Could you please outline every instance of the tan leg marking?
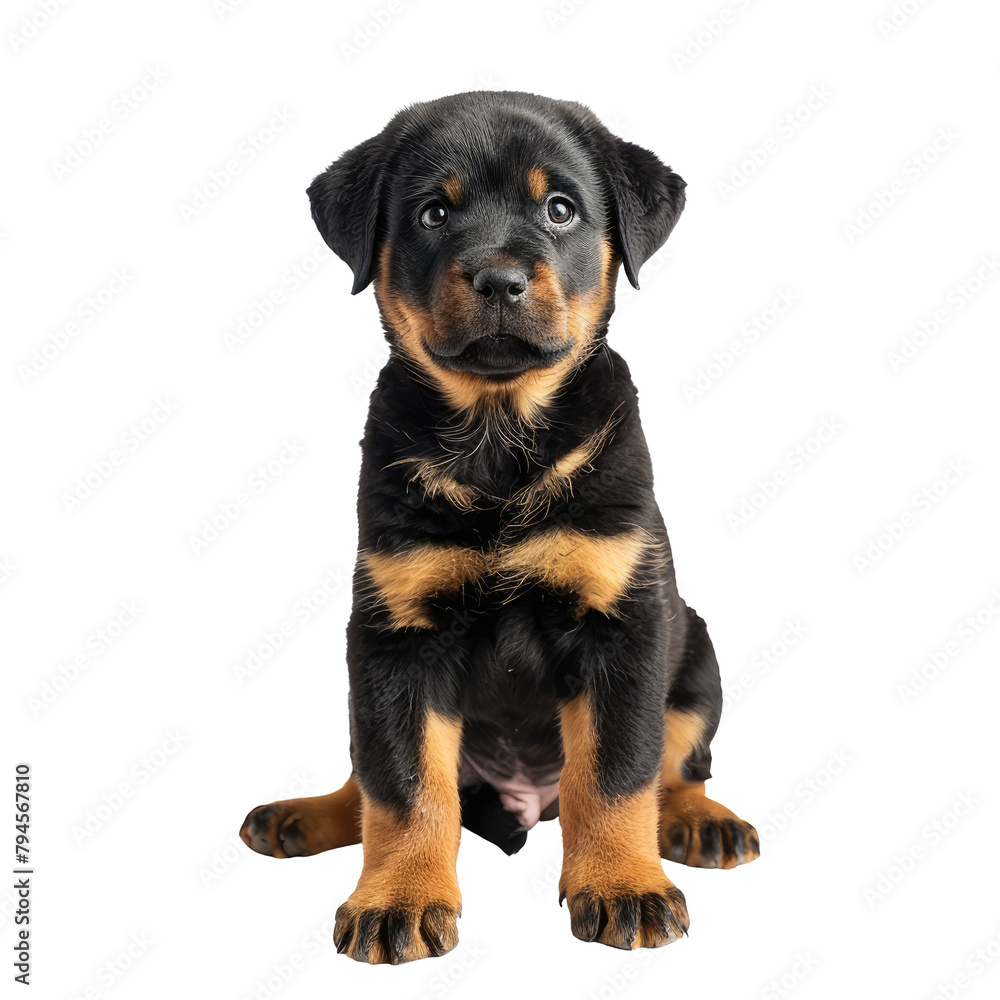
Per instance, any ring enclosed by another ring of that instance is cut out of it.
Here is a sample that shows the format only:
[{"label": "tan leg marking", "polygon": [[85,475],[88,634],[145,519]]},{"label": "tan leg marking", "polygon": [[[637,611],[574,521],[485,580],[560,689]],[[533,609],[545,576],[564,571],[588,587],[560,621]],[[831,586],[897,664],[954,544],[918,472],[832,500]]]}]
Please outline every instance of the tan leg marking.
[{"label": "tan leg marking", "polygon": [[361,801],[358,787],[352,776],[339,791],[324,795],[279,801],[252,809],[241,827],[240,836],[251,849],[261,854],[281,858],[312,855],[361,842]]},{"label": "tan leg marking", "polygon": [[696,712],[669,709],[665,714],[665,746],[662,765],[659,828],[659,848],[663,858],[698,867],[728,869],[759,857],[759,838],[753,826],[719,803],[706,797],[704,782],[688,782],[682,777],[684,762],[702,743],[705,727],[704,719]]},{"label": "tan leg marking", "polygon": [[458,774],[461,722],[428,711],[422,740],[417,802],[405,817],[370,800],[364,792],[362,821],[364,865],[356,890],[337,911],[334,938],[338,950],[359,961],[394,964],[443,954],[457,945],[457,917],[461,910],[461,898],[455,869],[461,829]]},{"label": "tan leg marking", "polygon": [[655,947],[676,940],[687,931],[688,917],[684,896],[664,875],[657,847],[657,782],[631,795],[609,800],[600,790],[596,770],[597,740],[589,703],[583,694],[570,701],[561,711],[562,738],[566,761],[560,780],[560,821],[563,829],[564,855],[559,893],[567,899],[574,936],[622,948]]},{"label": "tan leg marking", "polygon": [[702,716],[696,712],[673,709],[668,709],[664,716],[664,750],[661,771],[661,782],[665,790],[683,786],[687,784],[681,776],[684,763],[696,749],[700,748],[705,729],[705,722]]},{"label": "tan leg marking", "polygon": [[369,552],[361,557],[375,590],[376,597],[389,610],[392,628],[435,628],[435,623],[427,608],[427,601],[441,594],[459,593],[463,587],[475,583],[485,572],[487,560],[481,551],[456,545],[434,545],[426,544],[401,552]]}]

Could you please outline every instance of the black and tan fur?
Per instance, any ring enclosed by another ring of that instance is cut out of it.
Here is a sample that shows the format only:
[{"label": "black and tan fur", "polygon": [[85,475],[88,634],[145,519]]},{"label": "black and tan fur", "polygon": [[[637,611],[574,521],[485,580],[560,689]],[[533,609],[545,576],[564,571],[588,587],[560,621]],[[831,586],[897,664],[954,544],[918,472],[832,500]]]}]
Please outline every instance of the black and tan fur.
[{"label": "black and tan fur", "polygon": [[372,282],[391,354],[374,390],[364,438],[358,507],[360,540],[348,642],[353,776],[333,795],[275,803],[252,810],[240,833],[253,850],[278,857],[309,855],[362,840],[365,864],[357,888],[337,913],[336,947],[359,961],[396,963],[445,952],[455,945],[461,901],[455,870],[461,824],[513,853],[526,839],[518,817],[560,818],[565,846],[560,890],[575,936],[623,948],[659,946],[684,935],[689,923],[683,895],[664,874],[661,857],[697,866],[728,868],[758,856],[755,829],[704,795],[721,708],[719,671],[704,623],[678,596],[667,535],[654,498],[652,471],[628,367],[605,341],[619,266],[635,286],[640,265],[665,242],[684,205],[684,182],[652,153],[614,136],[582,105],[511,92],[475,92],[413,106],[398,114],[381,133],[344,154],[308,189],[314,218],[326,242],[353,268],[355,294]]}]

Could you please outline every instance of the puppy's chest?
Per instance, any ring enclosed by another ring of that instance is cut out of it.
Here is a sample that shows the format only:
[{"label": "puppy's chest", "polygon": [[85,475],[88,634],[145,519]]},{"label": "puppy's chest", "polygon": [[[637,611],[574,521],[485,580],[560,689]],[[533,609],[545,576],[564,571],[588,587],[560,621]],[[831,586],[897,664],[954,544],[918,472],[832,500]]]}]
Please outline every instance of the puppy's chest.
[{"label": "puppy's chest", "polygon": [[537,463],[478,477],[459,463],[413,461],[405,483],[406,496],[427,527],[438,516],[447,529],[432,540],[427,537],[394,551],[379,550],[362,555],[376,602],[388,613],[392,627],[437,627],[442,610],[473,606],[480,611],[496,610],[527,594],[558,596],[573,616],[592,610],[613,614],[654,547],[645,530],[631,525],[611,527],[597,515],[598,496],[588,487],[596,450],[592,441],[565,451],[545,464]]}]

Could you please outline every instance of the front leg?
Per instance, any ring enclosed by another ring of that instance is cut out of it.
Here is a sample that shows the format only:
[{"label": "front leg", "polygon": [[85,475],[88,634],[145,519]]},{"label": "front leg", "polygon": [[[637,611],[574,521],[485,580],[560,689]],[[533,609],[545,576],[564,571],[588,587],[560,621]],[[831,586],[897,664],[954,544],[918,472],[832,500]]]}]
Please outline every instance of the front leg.
[{"label": "front leg", "polygon": [[338,950],[361,962],[394,964],[442,954],[456,947],[461,898],[456,873],[461,817],[457,783],[462,724],[454,708],[454,685],[447,680],[450,664],[420,660],[421,647],[431,636],[423,629],[381,633],[352,622],[349,644],[351,671],[352,755],[362,800],[363,869],[356,889],[336,913],[334,939]]},{"label": "front leg", "polygon": [[562,707],[561,720],[565,764],[560,783],[560,818],[563,830],[564,855],[559,897],[568,903],[574,936],[620,948],[655,947],[670,943],[687,932],[688,916],[684,896],[663,873],[657,839],[659,770],[662,747],[662,709],[655,680],[628,675],[621,660]]}]

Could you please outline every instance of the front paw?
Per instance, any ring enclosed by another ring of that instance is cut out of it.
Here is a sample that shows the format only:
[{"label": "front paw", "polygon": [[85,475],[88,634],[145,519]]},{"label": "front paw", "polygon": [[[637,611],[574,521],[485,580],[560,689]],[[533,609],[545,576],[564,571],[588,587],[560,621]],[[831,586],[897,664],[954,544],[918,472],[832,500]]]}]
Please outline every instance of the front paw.
[{"label": "front paw", "polygon": [[654,948],[671,943],[687,933],[689,921],[685,898],[682,892],[661,874],[661,878],[643,878],[634,885],[586,885],[574,890],[562,890],[559,903],[565,898],[570,913],[572,934],[581,940],[599,942],[619,949]]},{"label": "front paw", "polygon": [[440,902],[422,902],[404,899],[380,904],[373,899],[366,901],[356,899],[356,892],[336,913],[334,940],[338,951],[358,961],[373,964],[400,964],[418,959],[439,956],[453,949],[458,943],[457,918],[462,907]]}]

